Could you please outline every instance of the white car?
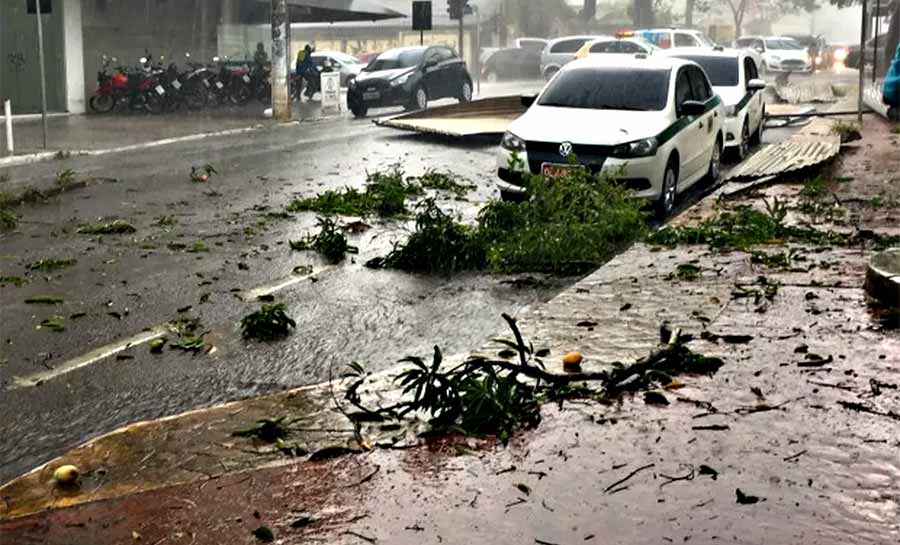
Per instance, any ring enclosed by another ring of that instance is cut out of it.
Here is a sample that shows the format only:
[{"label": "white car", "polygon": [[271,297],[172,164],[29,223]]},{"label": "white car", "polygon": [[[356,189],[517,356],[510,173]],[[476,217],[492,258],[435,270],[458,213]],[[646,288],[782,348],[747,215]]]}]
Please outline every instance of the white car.
[{"label": "white car", "polygon": [[675,47],[694,47],[711,48],[715,46],[715,42],[708,37],[703,32],[691,29],[663,28],[647,29],[637,30],[630,34],[643,38],[653,43],[663,49],[667,49]]},{"label": "white car", "polygon": [[763,58],[763,65],[767,72],[799,72],[808,73],[812,71],[812,60],[807,49],[798,42],[790,38],[775,36],[770,37],[748,36],[735,40],[735,48],[750,48],[757,52]]},{"label": "white car", "polygon": [[[574,61],[563,68],[535,99],[522,99],[526,103],[533,102],[525,113],[511,124],[501,143],[497,159],[500,196],[507,200],[520,200],[526,197],[527,174],[555,176],[570,168],[588,168],[592,173],[616,175],[617,181],[635,192],[636,196],[655,201],[658,215],[665,216],[673,209],[677,195],[707,175],[714,180],[719,178],[725,110],[699,65],[681,58],[634,55],[593,55]],[[573,153],[579,165],[567,164]]]},{"label": "white car", "polygon": [[660,50],[656,45],[640,37],[609,37],[590,41],[584,44],[580,50],[576,53],[575,58],[580,59],[592,54],[632,54],[644,53],[648,55]]},{"label": "white car", "polygon": [[594,36],[568,36],[555,39],[549,42],[542,52],[540,65],[541,73],[545,80],[548,81],[564,66],[575,58],[576,53],[580,50],[585,43],[605,36],[592,35]]},{"label": "white car", "polygon": [[314,51],[311,57],[313,63],[320,69],[324,67],[326,63],[330,63],[333,69],[340,72],[340,76],[341,86],[347,87],[350,80],[359,75],[365,65],[356,58],[348,54],[336,51]]},{"label": "white car", "polygon": [[724,127],[724,147],[726,151],[731,151],[736,159],[743,160],[747,155],[751,146],[760,142],[763,129],[766,106],[764,90],[767,84],[759,77],[755,61],[745,50],[717,48],[711,51],[692,49],[669,49],[663,54],[698,63],[704,70],[714,90],[722,99],[726,112]]}]

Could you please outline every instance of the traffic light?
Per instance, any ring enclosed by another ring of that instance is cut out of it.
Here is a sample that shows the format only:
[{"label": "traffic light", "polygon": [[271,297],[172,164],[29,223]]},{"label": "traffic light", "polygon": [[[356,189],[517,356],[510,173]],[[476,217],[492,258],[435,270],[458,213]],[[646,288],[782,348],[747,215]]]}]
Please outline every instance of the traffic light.
[{"label": "traffic light", "polygon": [[464,14],[472,14],[472,8],[468,3],[469,0],[448,0],[448,6],[447,10],[451,20],[458,20],[462,18]]}]

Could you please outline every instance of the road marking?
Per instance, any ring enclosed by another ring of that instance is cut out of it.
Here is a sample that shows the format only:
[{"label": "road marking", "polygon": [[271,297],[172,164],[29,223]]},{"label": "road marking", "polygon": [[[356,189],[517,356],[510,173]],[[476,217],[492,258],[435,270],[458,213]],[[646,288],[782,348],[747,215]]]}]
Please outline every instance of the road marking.
[{"label": "road marking", "polygon": [[81,356],[71,359],[52,369],[24,377],[13,377],[12,382],[8,389],[26,388],[36,386],[44,382],[92,364],[119,353],[129,348],[143,344],[162,337],[169,332],[168,326],[164,325],[156,327],[133,336],[99,348]]},{"label": "road marking", "polygon": [[313,271],[307,274],[294,276],[281,280],[276,283],[267,286],[263,286],[240,293],[240,298],[246,302],[253,302],[257,301],[259,297],[270,295],[299,283],[334,268],[334,266],[328,266],[321,269]]},{"label": "road marking", "polygon": [[[33,387],[50,380],[98,362],[115,355],[129,348],[141,345],[162,337],[171,332],[168,324],[163,324],[130,337],[93,350],[81,356],[69,360],[50,370],[44,371],[23,377],[12,377],[12,383],[6,388],[10,390]],[[260,296],[271,295],[334,268],[334,266],[328,266],[303,275],[295,275],[273,284],[252,289],[241,293],[241,299],[246,302],[256,302]]]}]

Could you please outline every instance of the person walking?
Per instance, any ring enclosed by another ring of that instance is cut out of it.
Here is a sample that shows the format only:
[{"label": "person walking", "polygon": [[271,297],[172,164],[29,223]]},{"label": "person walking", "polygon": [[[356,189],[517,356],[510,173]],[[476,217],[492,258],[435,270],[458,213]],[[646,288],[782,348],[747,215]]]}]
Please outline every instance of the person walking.
[{"label": "person walking", "polygon": [[301,91],[304,81],[306,84],[308,98],[313,95],[308,91],[314,88],[313,76],[318,74],[315,66],[312,60],[312,54],[314,50],[308,43],[298,53],[296,63],[296,74],[299,80],[297,87],[297,100],[301,100]]}]

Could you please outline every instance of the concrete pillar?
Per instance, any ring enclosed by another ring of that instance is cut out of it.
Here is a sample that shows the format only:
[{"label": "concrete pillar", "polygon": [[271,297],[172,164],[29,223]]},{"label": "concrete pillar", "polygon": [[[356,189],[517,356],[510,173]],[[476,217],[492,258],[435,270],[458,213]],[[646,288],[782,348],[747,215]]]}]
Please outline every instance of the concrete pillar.
[{"label": "concrete pillar", "polygon": [[66,101],[67,111],[71,113],[82,113],[86,112],[85,83],[85,73],[83,39],[82,0],[61,0],[63,22],[63,42],[64,66],[66,86]]},{"label": "concrete pillar", "polygon": [[291,101],[289,85],[290,57],[291,46],[290,41],[290,24],[287,0],[272,0],[271,17],[272,41],[272,52],[271,57],[272,71],[271,75],[272,85],[272,102],[273,118],[280,121],[289,121],[291,117]]}]

